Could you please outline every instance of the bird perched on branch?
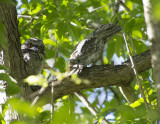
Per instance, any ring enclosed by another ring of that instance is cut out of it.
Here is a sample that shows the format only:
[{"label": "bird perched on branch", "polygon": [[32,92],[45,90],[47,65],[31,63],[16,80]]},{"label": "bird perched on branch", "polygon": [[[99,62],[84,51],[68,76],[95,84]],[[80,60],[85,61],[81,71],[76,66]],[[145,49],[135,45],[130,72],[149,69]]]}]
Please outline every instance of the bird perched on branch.
[{"label": "bird perched on branch", "polygon": [[25,62],[25,66],[27,74],[27,76],[33,75],[37,75],[42,69],[44,54],[44,46],[43,41],[35,38],[31,38],[27,40],[27,42],[26,40],[24,44],[22,44],[21,48],[23,56]]},{"label": "bird perched on branch", "polygon": [[88,65],[97,61],[104,48],[106,42],[112,37],[118,33],[121,29],[121,27],[119,25],[115,24],[105,24],[103,25],[102,25],[94,31],[87,37],[78,44],[75,48],[75,49],[72,54],[71,54],[69,63],[70,65],[70,71],[69,75],[70,77],[72,73],[77,74],[81,72],[84,66],[85,68]]}]

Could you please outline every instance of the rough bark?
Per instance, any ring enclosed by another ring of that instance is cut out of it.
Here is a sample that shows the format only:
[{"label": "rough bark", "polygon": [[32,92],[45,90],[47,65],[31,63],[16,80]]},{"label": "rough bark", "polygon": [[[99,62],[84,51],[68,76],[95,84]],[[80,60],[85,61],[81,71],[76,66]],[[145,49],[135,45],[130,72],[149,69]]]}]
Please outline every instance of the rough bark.
[{"label": "rough bark", "polygon": [[4,63],[10,70],[9,72],[11,76],[17,80],[17,84],[21,87],[20,96],[21,97],[26,98],[26,96],[32,92],[29,86],[21,80],[27,77],[26,68],[25,70],[25,65],[22,54],[21,49],[20,37],[18,29],[18,22],[17,17],[16,4],[14,0],[12,1],[0,1],[0,20],[4,26],[5,27],[5,31],[6,37],[8,41],[7,48],[9,49],[5,50],[4,51]]},{"label": "rough bark", "polygon": [[[23,78],[21,77],[25,77],[26,73],[24,68],[24,63],[21,51],[20,37],[18,29],[17,13],[16,8],[16,3],[15,5],[13,1],[12,5],[11,3],[4,2],[0,2],[0,20],[4,26],[5,28],[6,38],[7,36],[8,42],[8,51],[5,51],[6,54],[5,55],[7,59],[5,64],[8,65],[9,65],[10,73],[11,76],[18,80],[21,79]],[[8,60],[9,64],[7,62]]]},{"label": "rough bark", "polygon": [[[153,71],[153,77],[155,82],[157,86],[157,100],[158,104],[159,118],[160,116],[160,42],[159,44],[160,38],[160,19],[157,18],[152,15],[154,15],[153,10],[154,6],[155,6],[154,2],[156,3],[156,1],[148,0],[143,0],[144,14],[147,27],[147,32],[149,40],[152,42],[151,49],[151,56]],[[157,11],[159,11],[158,9]]]}]

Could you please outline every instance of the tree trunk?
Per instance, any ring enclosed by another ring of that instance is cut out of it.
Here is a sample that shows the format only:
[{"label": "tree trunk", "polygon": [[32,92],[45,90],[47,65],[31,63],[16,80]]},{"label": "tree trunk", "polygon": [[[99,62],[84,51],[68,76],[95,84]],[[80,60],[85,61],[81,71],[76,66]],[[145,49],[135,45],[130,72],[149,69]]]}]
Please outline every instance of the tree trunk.
[{"label": "tree trunk", "polygon": [[156,16],[155,18],[153,10],[155,6],[154,2],[156,3],[156,1],[148,0],[143,0],[144,14],[147,27],[147,32],[149,40],[152,42],[151,49],[151,58],[153,70],[153,77],[155,82],[157,86],[157,100],[158,104],[159,118],[160,120],[160,42],[159,44],[160,40],[160,21]]}]

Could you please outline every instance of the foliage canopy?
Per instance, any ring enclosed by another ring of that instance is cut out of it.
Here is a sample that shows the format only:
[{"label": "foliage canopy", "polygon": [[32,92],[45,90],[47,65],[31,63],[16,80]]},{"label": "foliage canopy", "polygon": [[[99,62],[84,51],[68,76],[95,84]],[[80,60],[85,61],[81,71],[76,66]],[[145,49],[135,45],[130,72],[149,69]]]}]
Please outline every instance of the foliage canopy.
[{"label": "foliage canopy", "polygon": [[[127,39],[133,55],[138,54],[143,52],[149,48],[149,42],[146,33],[146,28],[142,2],[138,0],[126,0],[125,5],[131,10],[128,12],[120,5],[119,11],[113,16],[115,0],[56,0],[17,0],[18,23],[21,42],[22,43],[28,39],[34,37],[42,39],[45,45],[45,58],[44,63],[54,70],[46,69],[44,68],[41,74],[41,77],[46,78],[38,85],[47,86],[42,83],[46,83],[46,79],[50,80],[55,77],[49,74],[56,75],[59,79],[64,77],[62,73],[69,72],[68,63],[69,58],[77,43],[84,39],[87,36],[95,29],[96,25],[111,23],[115,23],[115,19],[118,19],[118,24],[122,26],[123,32],[127,33]],[[158,119],[156,93],[155,85],[152,81],[152,71],[150,70],[140,74],[139,77],[143,86],[147,100],[150,105],[150,115],[148,115],[143,99],[140,97],[139,86],[134,79],[131,85],[139,99],[130,105],[121,94],[117,86],[90,89],[82,91],[88,99],[93,107],[98,111],[97,117],[91,114],[89,110],[83,105],[77,97],[70,95],[65,96],[57,101],[54,106],[53,120],[52,121],[55,124],[73,124],[77,123],[79,124],[83,123],[88,124],[101,122],[101,118],[106,117],[111,123],[144,123],[149,124],[148,116],[152,118],[154,121]],[[2,105],[2,113],[0,113],[0,123],[4,124],[6,123],[4,119],[6,111],[10,106],[17,111],[20,116],[25,114],[22,120],[11,122],[14,124],[22,123],[26,124],[31,123],[51,123],[51,114],[49,107],[37,106],[36,105],[31,107],[29,103],[17,98],[8,98]],[[106,44],[102,59],[102,61],[97,64],[107,64],[113,61],[119,64],[128,59],[128,55],[122,34],[121,33],[114,37]],[[0,80],[7,82],[8,86],[6,90],[7,97],[14,95],[20,90],[9,75],[5,73],[0,73]],[[2,39],[0,44],[4,49],[8,45],[5,37],[3,24],[0,21],[0,35]],[[0,64],[0,70],[6,70],[8,69]],[[0,92],[4,92],[4,90],[0,88]]]}]

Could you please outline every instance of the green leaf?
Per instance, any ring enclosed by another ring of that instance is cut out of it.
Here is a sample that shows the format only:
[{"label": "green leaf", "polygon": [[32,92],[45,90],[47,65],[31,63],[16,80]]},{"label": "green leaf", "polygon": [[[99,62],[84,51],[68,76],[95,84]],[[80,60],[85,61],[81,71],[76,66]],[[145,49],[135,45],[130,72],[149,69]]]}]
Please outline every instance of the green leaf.
[{"label": "green leaf", "polygon": [[156,92],[153,92],[152,94],[148,96],[149,101],[151,102],[157,100],[157,96]]},{"label": "green leaf", "polygon": [[24,4],[28,4],[28,0],[22,0],[23,5]]},{"label": "green leaf", "polygon": [[8,102],[11,106],[13,108],[20,114],[23,115],[25,114],[27,117],[32,118],[33,118],[33,117],[38,115],[38,112],[37,112],[35,107],[31,107],[30,104],[22,100],[16,98],[12,98],[8,100]]},{"label": "green leaf", "polygon": [[67,23],[63,22],[59,22],[56,27],[57,31],[56,32],[60,41],[62,38],[63,37],[65,36],[65,32],[66,34],[68,30],[68,26]]},{"label": "green leaf", "polygon": [[55,55],[55,47],[54,47],[51,49],[47,47],[45,47],[45,58],[48,59],[53,58]]},{"label": "green leaf", "polygon": [[4,104],[2,104],[2,116],[5,116],[5,114],[8,109],[8,103],[7,102]]},{"label": "green leaf", "polygon": [[51,115],[50,111],[46,110],[47,111],[42,111],[44,112],[40,113],[40,118],[42,122],[45,122],[50,119]]},{"label": "green leaf", "polygon": [[142,33],[141,32],[137,30],[133,30],[132,33],[132,37],[137,38],[143,39],[142,38]]},{"label": "green leaf", "polygon": [[112,42],[108,42],[107,45],[107,57],[109,61],[110,62],[113,55],[114,55],[115,51],[115,46],[116,42],[114,41]]},{"label": "green leaf", "polygon": [[80,33],[77,27],[69,23],[68,24],[67,22],[68,26],[69,35],[71,35],[73,39],[73,41],[78,41],[80,37],[79,38],[79,33]]},{"label": "green leaf", "polygon": [[132,120],[136,117],[136,113],[135,113],[134,109],[129,106],[125,105],[120,105],[122,106],[119,106],[116,108],[119,113],[120,111],[120,113],[122,117],[120,117],[124,120]]},{"label": "green leaf", "polygon": [[26,121],[14,121],[9,124],[28,124],[28,121],[24,122]]},{"label": "green leaf", "polygon": [[133,103],[129,105],[133,108],[135,108],[139,106],[143,103],[144,103],[144,102],[143,98],[141,98],[139,99]]},{"label": "green leaf", "polygon": [[0,73],[0,80],[2,80],[7,82],[7,86],[6,91],[7,95],[10,96],[15,94],[19,92],[20,90],[20,89],[17,85],[13,80],[14,79],[11,79],[9,75],[5,73]]},{"label": "green leaf", "polygon": [[115,49],[114,49],[117,56],[119,57],[123,55],[122,51],[124,46],[124,40],[122,36],[120,36],[116,35],[112,41],[115,42]]},{"label": "green leaf", "polygon": [[70,42],[62,42],[64,43],[60,44],[60,47],[64,49],[60,49],[60,51],[65,57],[69,58],[72,52],[71,50],[73,50],[73,47]]},{"label": "green leaf", "polygon": [[0,70],[8,70],[8,68],[6,66],[2,65],[0,65]]},{"label": "green leaf", "polygon": [[46,46],[47,43],[49,45],[56,46],[56,42],[50,39],[44,39],[43,42]]},{"label": "green leaf", "polygon": [[4,120],[4,119],[1,113],[0,114],[0,124],[2,124],[1,121]]},{"label": "green leaf", "polygon": [[155,121],[159,119],[159,115],[157,110],[153,109],[151,109],[150,112],[150,117],[153,118],[151,119]]},{"label": "green leaf", "polygon": [[67,6],[67,5],[69,1],[67,0],[63,0],[62,4],[61,5]]},{"label": "green leaf", "polygon": [[133,6],[133,3],[131,1],[127,1],[126,4],[129,9],[132,10]]},{"label": "green leaf", "polygon": [[60,57],[56,59],[56,62],[55,67],[59,69],[61,73],[62,72],[65,72],[65,67],[64,69],[65,65],[65,61],[63,57]]},{"label": "green leaf", "polygon": [[31,12],[31,15],[38,13],[41,9],[41,5],[39,4],[38,4],[35,9]]}]

